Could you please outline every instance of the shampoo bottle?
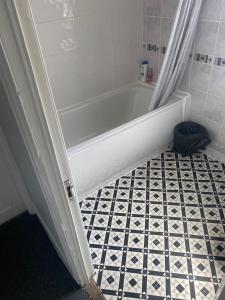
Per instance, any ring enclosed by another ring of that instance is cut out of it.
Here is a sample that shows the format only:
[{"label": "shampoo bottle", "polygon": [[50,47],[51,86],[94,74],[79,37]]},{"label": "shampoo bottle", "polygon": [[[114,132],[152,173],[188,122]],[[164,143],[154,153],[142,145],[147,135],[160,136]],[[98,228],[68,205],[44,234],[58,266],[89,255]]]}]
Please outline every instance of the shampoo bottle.
[{"label": "shampoo bottle", "polygon": [[143,61],[140,67],[140,71],[139,80],[143,82],[145,82],[147,77],[148,63],[148,61]]}]

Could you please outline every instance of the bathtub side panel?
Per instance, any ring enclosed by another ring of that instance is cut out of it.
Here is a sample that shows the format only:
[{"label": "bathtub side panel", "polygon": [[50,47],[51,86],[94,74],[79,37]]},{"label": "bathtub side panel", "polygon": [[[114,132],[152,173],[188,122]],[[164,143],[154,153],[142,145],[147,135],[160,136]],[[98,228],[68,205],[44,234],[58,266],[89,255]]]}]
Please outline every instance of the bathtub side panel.
[{"label": "bathtub side panel", "polygon": [[146,157],[156,153],[160,154],[160,151],[166,150],[171,143],[173,134],[173,130],[176,124],[182,121],[189,116],[184,114],[184,108],[188,99],[184,99],[166,107],[159,111],[149,114],[149,117],[144,116],[143,119],[129,126],[124,125],[124,129],[118,129],[118,133],[114,133],[101,139],[92,144],[81,149],[77,153],[73,153],[70,158],[70,164],[75,183],[77,187],[78,194],[81,198],[88,195],[92,191],[102,186],[111,179],[113,179],[124,170],[126,170],[136,162],[140,161]]}]

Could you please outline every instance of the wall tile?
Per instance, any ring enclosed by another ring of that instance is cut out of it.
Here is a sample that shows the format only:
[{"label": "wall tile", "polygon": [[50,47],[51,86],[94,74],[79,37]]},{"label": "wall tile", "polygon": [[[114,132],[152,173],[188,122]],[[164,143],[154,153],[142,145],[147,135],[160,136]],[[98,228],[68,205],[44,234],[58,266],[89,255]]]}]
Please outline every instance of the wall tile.
[{"label": "wall tile", "polygon": [[77,47],[77,43],[75,26],[75,22],[73,18],[66,19],[62,19],[51,22],[37,24],[37,29],[44,56],[55,55],[65,53],[72,51]]},{"label": "wall tile", "polygon": [[144,16],[161,16],[161,0],[144,0]]},{"label": "wall tile", "polygon": [[75,0],[63,0],[59,1],[53,0],[29,0],[29,1],[31,5],[33,15],[36,23],[43,22],[48,22],[52,20],[61,19],[70,17],[74,17],[75,13],[76,13]]},{"label": "wall tile", "polygon": [[137,78],[135,74],[137,73],[138,68],[136,63],[128,64],[127,66],[126,62],[123,61],[123,63],[119,65],[117,64],[114,65],[114,88],[120,88],[120,87],[128,84],[137,80]]},{"label": "wall tile", "polygon": [[191,89],[190,92],[192,96],[191,103],[191,113],[192,117],[194,115],[203,116],[204,108],[206,100],[206,94],[202,92],[195,90]]},{"label": "wall tile", "polygon": [[89,14],[98,13],[104,12],[107,8],[107,0],[76,0],[76,16],[80,16]]},{"label": "wall tile", "polygon": [[158,45],[160,45],[160,18],[156,17],[145,17],[144,20],[144,41],[146,41],[148,43],[154,43]]},{"label": "wall tile", "polygon": [[217,66],[213,67],[211,76],[210,81],[209,88],[209,92],[214,95],[218,97],[225,98],[225,68],[223,67],[215,67]]},{"label": "wall tile", "polygon": [[196,63],[194,62],[192,66],[191,75],[191,79],[190,86],[191,88],[199,91],[206,92],[207,90],[209,78],[210,70],[210,66],[206,64],[200,63]]},{"label": "wall tile", "polygon": [[218,123],[212,121],[208,119],[204,118],[203,120],[202,118],[201,124],[206,127],[209,133],[210,137],[212,141],[212,145],[213,147],[217,147],[219,145],[220,141],[220,135],[221,125]]},{"label": "wall tile", "polygon": [[195,53],[212,54],[214,50],[217,34],[219,24],[218,22],[214,22],[201,21],[199,24],[196,34],[194,49]]},{"label": "wall tile", "polygon": [[222,7],[223,3],[223,0],[203,0],[203,3],[201,12],[200,17],[201,19],[214,20],[219,20]]},{"label": "wall tile", "polygon": [[221,126],[220,129],[219,133],[218,146],[221,150],[223,152],[225,148],[225,126]]},{"label": "wall tile", "polygon": [[174,18],[179,1],[180,0],[162,0],[162,16],[165,17]]},{"label": "wall tile", "polygon": [[221,20],[225,21],[225,2],[224,0],[222,7],[221,16]]},{"label": "wall tile", "polygon": [[219,33],[216,46],[215,54],[216,56],[220,56],[225,57],[225,22],[221,22],[220,25],[219,29]]},{"label": "wall tile", "polygon": [[141,31],[142,29],[142,20],[141,15],[137,17],[137,11],[140,11],[141,7],[139,2],[132,2],[126,6],[126,0],[121,6],[121,1],[120,3],[112,1],[110,3],[111,18],[112,28],[113,41],[117,42],[122,40],[123,39],[128,39],[133,40],[135,43],[142,33]]},{"label": "wall tile", "polygon": [[75,23],[76,21],[76,26],[77,46],[80,47],[86,47],[92,45],[103,45],[109,41],[112,36],[112,34],[110,37],[110,25],[108,16],[104,14],[93,14],[91,15],[77,17]]},{"label": "wall tile", "polygon": [[205,117],[209,119],[218,123],[225,124],[225,98],[219,98],[212,94],[208,94],[207,97],[205,115]]},{"label": "wall tile", "polygon": [[[82,99],[83,97],[82,93],[83,89],[82,87],[84,84],[81,80],[79,66],[78,55],[77,51],[73,51],[75,52],[66,55],[48,56],[45,60],[52,89],[56,104],[58,109],[72,105],[77,99]],[[66,74],[64,73],[66,69]]]},{"label": "wall tile", "polygon": [[162,19],[161,37],[161,42],[162,46],[167,46],[168,44],[171,33],[172,26],[173,24],[173,20],[168,18],[164,18],[166,19]]}]

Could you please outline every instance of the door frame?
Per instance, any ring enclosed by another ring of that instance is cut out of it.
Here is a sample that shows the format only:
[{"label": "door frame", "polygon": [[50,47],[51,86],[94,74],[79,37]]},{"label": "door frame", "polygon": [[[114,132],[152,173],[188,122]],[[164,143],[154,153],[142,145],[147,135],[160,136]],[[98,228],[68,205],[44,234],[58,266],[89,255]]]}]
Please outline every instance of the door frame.
[{"label": "door frame", "polygon": [[[3,17],[0,21],[0,78],[2,81],[9,100],[9,103],[12,110],[33,166],[34,170],[43,193],[52,218],[58,236],[60,241],[60,246],[53,237],[50,230],[43,224],[49,236],[59,255],[78,284],[87,288],[88,293],[94,295],[93,299],[103,299],[99,289],[95,285],[93,279],[94,270],[87,241],[85,235],[81,214],[76,192],[73,193],[72,197],[68,197],[67,191],[64,183],[66,179],[72,182],[72,178],[69,168],[65,145],[60,127],[54,102],[40,52],[29,48],[22,26],[28,24],[31,20],[29,12],[22,9],[28,9],[26,1],[15,0],[4,0],[4,3],[0,4],[4,7]],[[37,41],[35,41],[35,33],[33,37],[31,44],[39,50]],[[29,105],[25,105],[24,97],[29,97]],[[41,218],[40,213],[36,210],[37,215]],[[32,30],[31,26],[26,28]],[[32,38],[31,34],[28,38]],[[19,13],[22,18],[19,18]]]}]

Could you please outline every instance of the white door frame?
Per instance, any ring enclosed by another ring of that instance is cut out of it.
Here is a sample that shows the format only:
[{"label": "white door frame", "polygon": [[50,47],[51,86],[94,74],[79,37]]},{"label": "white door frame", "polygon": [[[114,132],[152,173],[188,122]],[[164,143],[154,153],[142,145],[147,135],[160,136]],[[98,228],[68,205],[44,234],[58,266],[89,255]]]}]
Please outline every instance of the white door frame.
[{"label": "white door frame", "polygon": [[[68,198],[64,184],[65,179],[72,180],[69,169],[65,146],[58,122],[54,103],[49,85],[39,51],[34,51],[35,47],[39,50],[35,35],[27,35],[31,39],[29,44],[25,38],[25,34],[22,30],[24,25],[28,25],[29,20],[29,12],[22,9],[27,9],[25,1],[4,0],[1,4],[3,8],[0,20],[0,76],[7,94],[11,108],[13,112],[31,160],[35,172],[42,190],[57,232],[61,245],[57,244],[53,238],[52,241],[59,254],[67,267],[78,284],[84,287],[88,285],[92,279],[94,271],[91,260],[90,253],[83,226],[78,200],[75,196]],[[29,103],[24,101],[25,97],[29,97]],[[25,28],[30,30],[33,28],[28,26]],[[29,48],[31,43],[34,49]],[[17,16],[21,15],[22,19]]]}]

